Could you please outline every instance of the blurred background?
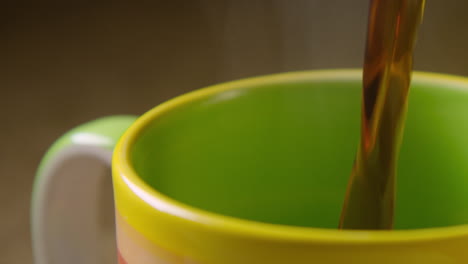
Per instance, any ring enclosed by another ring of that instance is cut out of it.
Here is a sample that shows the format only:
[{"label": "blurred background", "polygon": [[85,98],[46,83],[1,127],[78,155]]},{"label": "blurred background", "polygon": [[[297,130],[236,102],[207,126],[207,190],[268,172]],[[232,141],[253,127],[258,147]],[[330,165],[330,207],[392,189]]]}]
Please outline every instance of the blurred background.
[{"label": "blurred background", "polygon": [[[74,126],[95,118],[116,114],[141,114],[163,101],[182,93],[216,83],[251,76],[288,71],[329,68],[358,67],[362,66],[367,17],[368,0],[270,0],[236,1],[232,0],[138,1],[70,1],[44,1],[27,2],[17,1],[0,2],[0,207],[3,213],[0,219],[0,263],[32,263],[30,239],[29,212],[32,185],[36,168],[43,154],[56,138]],[[428,0],[416,50],[415,69],[463,75],[468,76],[468,15],[468,2],[455,0],[435,1]]]}]

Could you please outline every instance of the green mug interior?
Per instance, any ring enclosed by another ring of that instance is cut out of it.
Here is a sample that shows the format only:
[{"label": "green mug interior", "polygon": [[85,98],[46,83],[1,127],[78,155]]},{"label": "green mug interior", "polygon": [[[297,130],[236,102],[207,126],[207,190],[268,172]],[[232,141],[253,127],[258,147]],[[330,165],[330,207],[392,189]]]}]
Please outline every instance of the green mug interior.
[{"label": "green mug interior", "polygon": [[[360,73],[342,76],[338,70],[335,77],[322,77],[316,74],[292,74],[253,81],[222,85],[218,93],[203,96],[165,111],[154,119],[141,133],[131,151],[131,163],[138,175],[154,189],[174,199],[191,206],[228,216],[276,224],[328,228],[337,228],[346,187],[359,141],[361,88]],[[468,82],[450,82],[424,74],[413,78],[405,133],[398,166],[395,229],[411,229],[467,224],[468,218]]]}]

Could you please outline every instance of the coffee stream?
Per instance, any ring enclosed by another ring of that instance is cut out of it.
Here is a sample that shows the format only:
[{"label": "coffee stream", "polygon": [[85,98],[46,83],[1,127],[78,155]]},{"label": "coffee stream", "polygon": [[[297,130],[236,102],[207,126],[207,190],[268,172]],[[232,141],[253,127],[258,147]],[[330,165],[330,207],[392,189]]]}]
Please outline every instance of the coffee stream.
[{"label": "coffee stream", "polygon": [[421,21],[424,7],[424,0],[371,0],[369,16],[364,66],[361,123],[361,140],[352,172],[349,182],[340,220],[339,228],[348,229],[393,229],[394,216],[396,166],[400,144],[403,133],[411,74],[413,49],[418,27]]}]

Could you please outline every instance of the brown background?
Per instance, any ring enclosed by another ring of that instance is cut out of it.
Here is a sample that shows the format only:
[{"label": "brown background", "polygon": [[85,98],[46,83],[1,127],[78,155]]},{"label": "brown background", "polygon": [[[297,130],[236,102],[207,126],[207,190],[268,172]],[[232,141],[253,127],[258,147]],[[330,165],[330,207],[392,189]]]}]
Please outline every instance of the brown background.
[{"label": "brown background", "polygon": [[[236,1],[196,0],[174,1],[129,1],[125,3],[97,1],[67,1],[26,3],[19,1],[0,3],[0,206],[2,214],[0,218],[0,263],[31,263],[29,216],[30,196],[35,170],[41,157],[51,143],[65,131],[87,120],[114,114],[141,114],[153,106],[178,94],[218,82],[256,75],[295,70],[346,67],[360,67],[362,60],[368,0],[306,0]],[[417,46],[415,69],[468,75],[468,2],[456,0],[428,1],[425,17]]]}]

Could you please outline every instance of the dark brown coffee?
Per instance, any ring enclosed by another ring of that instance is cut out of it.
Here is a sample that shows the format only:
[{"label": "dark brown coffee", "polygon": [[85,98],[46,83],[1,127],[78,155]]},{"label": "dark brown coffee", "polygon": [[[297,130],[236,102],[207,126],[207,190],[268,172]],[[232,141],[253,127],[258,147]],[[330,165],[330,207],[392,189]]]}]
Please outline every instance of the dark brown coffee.
[{"label": "dark brown coffee", "polygon": [[395,188],[396,168],[400,144],[403,132],[408,100],[408,93],[411,76],[413,56],[413,49],[418,27],[421,21],[424,7],[424,0],[371,0],[368,23],[367,39],[364,65],[361,122],[361,140],[348,186],[341,217],[339,227],[345,229],[392,229],[394,218]]}]

